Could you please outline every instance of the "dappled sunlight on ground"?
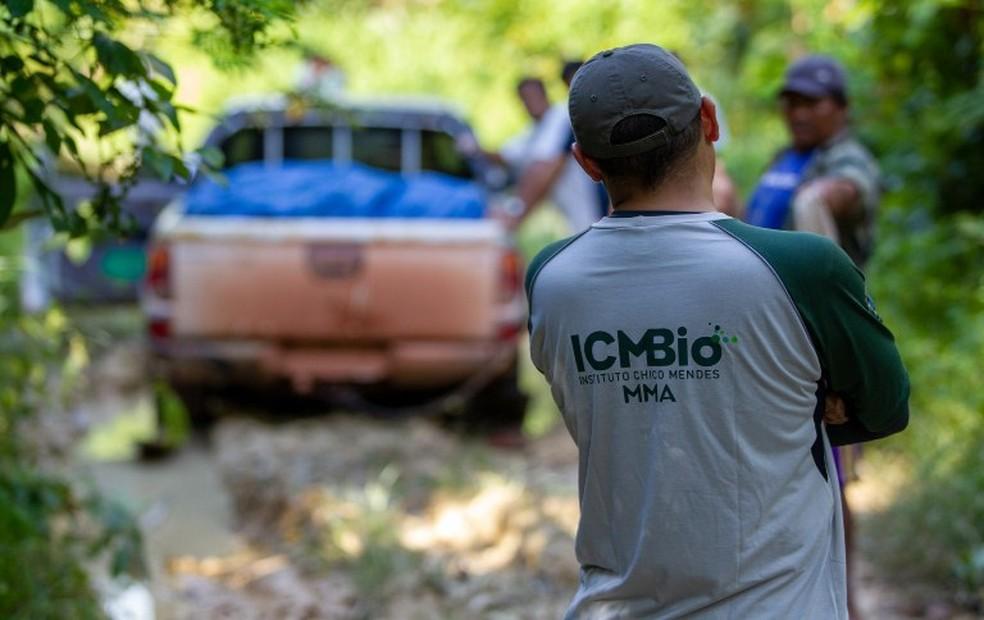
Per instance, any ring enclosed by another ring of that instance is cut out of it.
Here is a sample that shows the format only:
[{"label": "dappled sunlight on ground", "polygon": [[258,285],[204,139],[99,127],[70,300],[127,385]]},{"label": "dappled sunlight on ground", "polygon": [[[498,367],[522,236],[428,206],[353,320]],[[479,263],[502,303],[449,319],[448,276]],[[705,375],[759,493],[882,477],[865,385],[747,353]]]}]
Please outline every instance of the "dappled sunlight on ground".
[{"label": "dappled sunlight on ground", "polygon": [[[275,424],[239,417],[220,420],[207,444],[197,439],[170,458],[149,465],[122,460],[132,456],[131,444],[145,432],[150,410],[146,387],[135,386],[124,371],[136,366],[125,350],[101,364],[119,375],[78,407],[75,417],[93,429],[81,450],[98,485],[138,514],[145,533],[154,594],[159,618],[379,618],[384,619],[481,618],[560,618],[577,585],[578,567],[572,546],[578,518],[576,448],[547,405],[541,413],[544,434],[518,450],[495,450],[482,441],[451,433],[424,419],[389,420],[335,414],[297,419],[289,404],[264,412]],[[871,538],[865,529],[866,519],[889,505],[904,489],[910,473],[883,453],[872,453],[859,463],[860,478],[848,485],[848,499],[860,521],[862,561],[857,576],[865,618],[962,618],[934,592],[917,593],[867,563]]]},{"label": "dappled sunlight on ground", "polygon": [[[227,420],[214,430],[213,441],[221,475],[232,498],[236,520],[251,542],[252,552],[220,558],[177,558],[168,563],[180,617],[193,617],[206,599],[241,617],[331,617],[416,618],[467,617],[539,618],[560,616],[577,584],[578,566],[572,551],[578,512],[576,497],[576,453],[565,435],[551,435],[533,442],[524,451],[498,451],[447,433],[423,420],[383,421],[333,416],[269,426],[252,421]],[[330,585],[333,594],[325,599],[314,595]],[[298,604],[285,609],[284,594]],[[273,597],[270,583],[284,591]]]}]

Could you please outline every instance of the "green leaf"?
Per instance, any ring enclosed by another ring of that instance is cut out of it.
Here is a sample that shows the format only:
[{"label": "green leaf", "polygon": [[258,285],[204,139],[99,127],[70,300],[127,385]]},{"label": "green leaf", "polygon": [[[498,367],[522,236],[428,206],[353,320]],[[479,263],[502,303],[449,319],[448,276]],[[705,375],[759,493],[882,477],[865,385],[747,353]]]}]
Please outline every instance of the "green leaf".
[{"label": "green leaf", "polygon": [[72,155],[79,158],[79,151],[75,139],[71,136],[66,134],[61,137],[62,141]]},{"label": "green leaf", "polygon": [[0,59],[0,70],[4,73],[18,73],[25,67],[23,60],[19,57],[15,55],[8,55]]},{"label": "green leaf", "polygon": [[34,53],[30,54],[29,58],[33,61],[44,66],[51,68],[55,68],[55,64],[50,58],[50,54],[48,58],[43,57],[40,53]]},{"label": "green leaf", "polygon": [[139,55],[124,44],[109,37],[102,33],[96,33],[92,38],[92,43],[96,50],[98,60],[110,75],[120,75],[130,77],[146,76],[147,70]]},{"label": "green leaf", "polygon": [[81,130],[81,127],[77,124],[76,117],[95,113],[97,109],[90,96],[80,88],[76,88],[69,91],[65,100],[65,104],[59,106],[66,114],[75,127]]},{"label": "green leaf", "polygon": [[170,65],[155,55],[144,51],[141,55],[153,72],[160,75],[170,82],[172,85],[176,85],[176,77]]},{"label": "green leaf", "polygon": [[[95,2],[83,2],[76,4],[81,8],[83,12],[99,22],[110,24],[111,18],[109,14],[105,11]],[[105,3],[111,8],[116,9],[111,3]]]},{"label": "green leaf", "polygon": [[103,137],[125,128],[129,127],[133,124],[130,120],[117,116],[99,122],[99,137]]},{"label": "green leaf", "polygon": [[205,176],[207,178],[219,186],[224,188],[229,186],[229,178],[220,172],[208,168],[204,168],[200,170]]},{"label": "green leaf", "polygon": [[15,79],[10,82],[10,88],[14,99],[23,102],[37,98],[36,86],[32,80],[23,75],[18,75]]},{"label": "green leaf", "polygon": [[142,155],[142,161],[143,165],[148,166],[155,175],[162,180],[166,181],[170,180],[174,172],[174,163],[173,158],[153,148],[144,148]]},{"label": "green leaf", "polygon": [[58,130],[50,120],[44,118],[43,125],[45,136],[45,141],[52,154],[57,157],[60,151],[62,139]]},{"label": "green leaf", "polygon": [[42,177],[37,174],[30,166],[24,166],[32,182],[37,193],[40,197],[46,213],[51,220],[57,231],[65,230],[64,211],[65,213],[64,201],[61,195],[53,191]]},{"label": "green leaf", "polygon": [[23,120],[27,123],[34,124],[42,121],[43,119],[45,104],[41,99],[28,99],[26,100],[22,100],[21,104],[24,110]]},{"label": "green leaf", "polygon": [[224,153],[216,147],[212,146],[206,146],[199,149],[199,153],[201,156],[203,161],[208,167],[216,169],[221,168],[225,159]]},{"label": "green leaf", "polygon": [[139,121],[140,109],[118,91],[115,87],[110,87],[106,92],[90,93],[90,98],[96,97],[95,104],[105,115],[106,119],[100,122],[100,137],[135,124]]},{"label": "green leaf", "polygon": [[34,4],[33,0],[7,0],[5,3],[13,18],[19,18],[23,17],[34,9]]},{"label": "green leaf", "polygon": [[171,156],[174,167],[175,175],[179,178],[183,180],[190,180],[191,173],[183,161],[179,158]]},{"label": "green leaf", "polygon": [[79,83],[81,90],[92,104],[92,108],[88,111],[82,112],[75,110],[74,100],[72,103],[72,109],[78,113],[91,113],[96,110],[102,111],[109,118],[116,116],[116,111],[113,104],[109,99],[104,91],[93,81],[80,73],[72,71]]},{"label": "green leaf", "polygon": [[0,225],[7,221],[13,209],[16,198],[16,179],[13,154],[10,148],[10,144],[6,142],[0,142]]},{"label": "green leaf", "polygon": [[153,80],[148,83],[154,91],[159,101],[170,102],[174,95],[174,87],[168,85],[157,80]]},{"label": "green leaf", "polygon": [[79,237],[87,233],[88,227],[86,220],[78,212],[72,211],[67,214],[67,220],[66,224],[69,235],[73,238]]},{"label": "green leaf", "polygon": [[168,119],[176,130],[180,131],[180,123],[178,118],[176,109],[169,103],[165,102],[157,106],[161,110]]}]

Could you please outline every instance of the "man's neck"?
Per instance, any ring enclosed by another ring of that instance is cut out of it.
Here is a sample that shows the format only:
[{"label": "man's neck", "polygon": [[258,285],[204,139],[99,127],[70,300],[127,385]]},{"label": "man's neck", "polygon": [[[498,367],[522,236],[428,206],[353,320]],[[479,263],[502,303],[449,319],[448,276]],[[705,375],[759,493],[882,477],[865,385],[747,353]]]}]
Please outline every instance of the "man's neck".
[{"label": "man's neck", "polygon": [[670,182],[665,183],[654,191],[635,194],[621,198],[613,197],[613,211],[683,211],[692,212],[715,211],[711,189],[711,184],[702,178],[693,178],[688,179],[679,177]]}]

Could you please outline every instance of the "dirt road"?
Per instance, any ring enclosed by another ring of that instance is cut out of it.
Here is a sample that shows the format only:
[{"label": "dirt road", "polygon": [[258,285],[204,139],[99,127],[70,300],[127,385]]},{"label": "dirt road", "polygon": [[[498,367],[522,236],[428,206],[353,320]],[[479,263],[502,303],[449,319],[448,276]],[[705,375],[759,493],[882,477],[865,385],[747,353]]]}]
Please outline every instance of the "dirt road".
[{"label": "dirt road", "polygon": [[[225,419],[212,430],[210,442],[194,441],[170,459],[144,464],[131,459],[109,462],[82,456],[81,469],[105,492],[121,500],[139,515],[145,536],[158,618],[378,618],[382,619],[485,618],[535,619],[560,617],[577,584],[578,567],[572,552],[577,517],[576,451],[561,426],[520,450],[499,450],[448,432],[425,420],[378,420],[338,413],[268,424],[244,416]],[[954,618],[950,608],[915,606],[865,564],[859,578],[864,618]],[[146,416],[146,390],[137,382],[106,380],[84,406],[95,434],[129,417]],[[268,413],[289,417],[287,411]]]}]

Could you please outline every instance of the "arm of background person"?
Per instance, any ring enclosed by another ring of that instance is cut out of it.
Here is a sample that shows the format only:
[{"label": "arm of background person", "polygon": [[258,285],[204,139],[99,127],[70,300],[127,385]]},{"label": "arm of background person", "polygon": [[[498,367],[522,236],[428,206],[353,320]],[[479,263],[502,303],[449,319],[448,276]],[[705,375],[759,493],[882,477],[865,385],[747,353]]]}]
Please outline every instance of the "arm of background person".
[{"label": "arm of background person", "polygon": [[570,155],[570,144],[571,128],[565,105],[555,105],[548,111],[534,137],[528,145],[528,164],[517,184],[517,196],[523,202],[525,209],[519,219],[523,219],[538,204],[547,197],[562,171]]},{"label": "arm of background person", "polygon": [[809,183],[804,189],[808,188],[817,192],[819,197],[836,220],[850,219],[860,215],[863,209],[863,204],[861,200],[861,194],[855,182],[844,178],[828,177],[822,177]]},{"label": "arm of background person", "polygon": [[522,217],[529,213],[531,209],[544,199],[548,194],[562,171],[567,159],[566,153],[549,160],[543,160],[532,162],[520,178],[517,188],[517,195],[526,207]]},{"label": "arm of background person", "polygon": [[848,141],[835,146],[824,163],[822,176],[810,181],[806,186],[814,187],[835,219],[839,221],[847,221],[859,219],[866,210],[872,211],[879,200],[880,188],[879,171],[876,161],[856,142]]},{"label": "arm of background person", "polygon": [[458,152],[467,157],[483,157],[500,166],[512,166],[516,164],[517,154],[520,150],[522,141],[526,139],[525,133],[514,138],[505,144],[500,151],[488,151],[481,147],[473,134],[465,133],[456,138],[455,145]]}]

